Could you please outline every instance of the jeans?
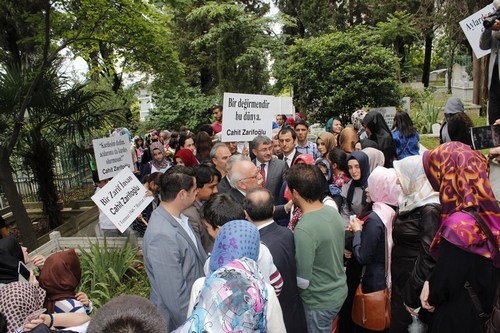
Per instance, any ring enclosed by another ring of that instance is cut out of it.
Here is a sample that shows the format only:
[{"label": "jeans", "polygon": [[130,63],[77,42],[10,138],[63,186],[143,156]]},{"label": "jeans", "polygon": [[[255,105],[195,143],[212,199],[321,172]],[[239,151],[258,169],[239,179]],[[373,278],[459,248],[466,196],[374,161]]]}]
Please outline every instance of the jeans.
[{"label": "jeans", "polygon": [[332,323],[334,319],[337,315],[339,309],[320,310],[315,310],[308,308],[304,303],[304,309],[306,320],[307,325],[308,333],[331,333],[332,327]]}]

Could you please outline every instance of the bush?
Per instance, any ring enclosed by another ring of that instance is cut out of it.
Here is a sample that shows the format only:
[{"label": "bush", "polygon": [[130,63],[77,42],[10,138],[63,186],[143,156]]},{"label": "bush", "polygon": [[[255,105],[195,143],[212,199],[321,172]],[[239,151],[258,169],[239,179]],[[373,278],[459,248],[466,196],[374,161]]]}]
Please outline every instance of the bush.
[{"label": "bush", "polygon": [[128,238],[123,248],[108,248],[106,238],[104,238],[104,242],[102,246],[97,242],[90,243],[91,247],[89,252],[79,246],[80,253],[80,260],[82,272],[81,289],[90,297],[97,309],[116,295],[116,291],[123,283],[127,279],[131,276],[139,273],[136,268],[139,262],[136,258],[137,254],[137,249],[131,247]]}]

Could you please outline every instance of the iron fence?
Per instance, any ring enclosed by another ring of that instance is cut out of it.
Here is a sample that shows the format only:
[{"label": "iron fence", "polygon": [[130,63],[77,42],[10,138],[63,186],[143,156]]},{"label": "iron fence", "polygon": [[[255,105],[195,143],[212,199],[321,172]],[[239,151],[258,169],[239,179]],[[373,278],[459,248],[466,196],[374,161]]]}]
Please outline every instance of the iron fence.
[{"label": "iron fence", "polygon": [[[67,146],[61,146],[56,149],[55,154],[54,167],[55,183],[59,198],[64,204],[74,199],[81,199],[90,197],[94,191],[91,173],[88,162],[86,157],[75,153]],[[39,187],[31,170],[25,166],[13,164],[14,171],[13,177],[20,195],[25,202],[34,202],[39,201]],[[7,207],[8,203],[1,188],[0,189],[0,209]]]}]

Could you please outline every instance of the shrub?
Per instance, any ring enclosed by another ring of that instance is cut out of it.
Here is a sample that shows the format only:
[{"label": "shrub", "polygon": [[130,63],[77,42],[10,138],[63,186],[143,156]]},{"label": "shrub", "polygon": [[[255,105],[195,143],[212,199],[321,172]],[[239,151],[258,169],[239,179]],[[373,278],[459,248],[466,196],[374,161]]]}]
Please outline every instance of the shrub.
[{"label": "shrub", "polygon": [[82,272],[81,289],[86,292],[97,308],[101,306],[109,300],[113,298],[118,287],[122,285],[128,274],[138,274],[136,267],[139,262],[136,258],[137,254],[137,249],[131,247],[128,238],[123,248],[108,248],[106,236],[102,245],[98,242],[90,242],[90,252],[80,247],[79,248],[81,253],[80,260]]}]

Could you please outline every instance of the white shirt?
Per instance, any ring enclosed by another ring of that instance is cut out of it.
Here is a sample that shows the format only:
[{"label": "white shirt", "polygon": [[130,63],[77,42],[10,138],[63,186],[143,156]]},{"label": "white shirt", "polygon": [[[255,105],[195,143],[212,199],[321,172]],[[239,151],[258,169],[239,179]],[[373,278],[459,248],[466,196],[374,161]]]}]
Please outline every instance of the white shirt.
[{"label": "white shirt", "polygon": [[295,147],[294,149],[290,154],[286,155],[284,155],[284,159],[288,166],[290,168],[293,161],[293,158],[296,152],[296,151]]},{"label": "white shirt", "polygon": [[267,180],[268,170],[269,166],[269,162],[266,163],[262,163],[256,159],[256,165],[259,171],[260,174],[261,166],[262,165],[264,165],[265,175],[265,179],[263,180]]},{"label": "white shirt", "polygon": [[186,215],[182,214],[180,214],[180,218],[173,216],[175,219],[181,226],[186,232],[189,236],[193,242],[196,248],[198,249],[196,237],[189,224],[188,218]]}]

